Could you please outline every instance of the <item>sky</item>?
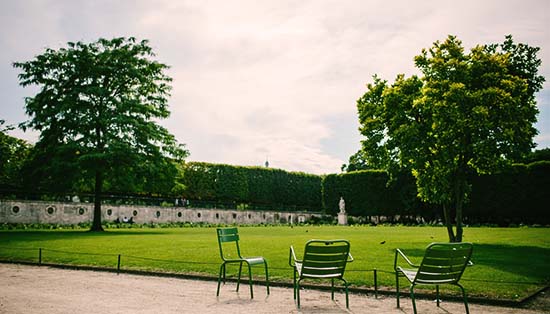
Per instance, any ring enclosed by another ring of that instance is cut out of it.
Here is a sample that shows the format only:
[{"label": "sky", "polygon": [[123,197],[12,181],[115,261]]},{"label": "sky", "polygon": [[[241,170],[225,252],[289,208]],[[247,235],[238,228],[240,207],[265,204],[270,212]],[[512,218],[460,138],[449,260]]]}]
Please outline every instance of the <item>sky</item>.
[{"label": "sky", "polygon": [[[379,1],[340,1],[304,0],[251,1],[103,0],[21,0],[0,2],[0,117],[8,124],[17,124],[28,119],[24,109],[24,97],[34,95],[38,89],[18,86],[18,70],[12,67],[13,62],[30,60],[48,48],[57,49],[75,41],[93,42],[100,38],[131,37],[149,40],[158,61],[170,66],[167,74],[173,78],[169,108],[172,116],[160,122],[191,152],[187,160],[261,167],[268,159],[270,167],[318,174],[339,173],[341,166],[361,147],[356,102],[364,93],[374,73],[392,83],[398,73],[409,75],[418,74],[412,59],[436,41],[443,41],[449,35],[456,35],[468,51],[476,45],[502,42],[507,34],[513,35],[515,41],[539,47],[542,65],[539,71],[547,80],[537,97],[540,112],[536,126],[540,133],[535,139],[538,149],[550,147],[550,12],[550,1],[545,0]],[[10,135],[34,142],[39,138],[37,132],[16,130]]]}]

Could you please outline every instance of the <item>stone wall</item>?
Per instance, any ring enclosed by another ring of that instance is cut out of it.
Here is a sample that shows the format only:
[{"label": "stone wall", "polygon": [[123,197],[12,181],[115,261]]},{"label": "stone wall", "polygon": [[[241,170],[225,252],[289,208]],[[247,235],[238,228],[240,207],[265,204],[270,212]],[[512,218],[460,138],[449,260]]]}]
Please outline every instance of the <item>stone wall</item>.
[{"label": "stone wall", "polygon": [[[307,222],[313,216],[321,216],[317,213],[262,211],[250,211],[176,207],[164,207],[129,205],[115,205],[103,204],[102,209],[102,222],[112,222],[118,219],[122,222],[125,217],[136,223],[157,223],[178,222],[238,224],[293,224]],[[56,202],[13,200],[0,200],[0,223],[40,223],[73,224],[92,222],[93,204],[89,203],[71,202],[64,203]]]}]

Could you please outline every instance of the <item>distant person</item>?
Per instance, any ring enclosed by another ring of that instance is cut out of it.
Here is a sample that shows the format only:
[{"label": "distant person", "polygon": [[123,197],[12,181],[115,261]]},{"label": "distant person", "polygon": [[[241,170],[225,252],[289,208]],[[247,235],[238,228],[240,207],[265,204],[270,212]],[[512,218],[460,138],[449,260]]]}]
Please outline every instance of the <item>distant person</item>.
[{"label": "distant person", "polygon": [[122,221],[125,223],[128,223],[130,221],[128,217],[124,216]]}]

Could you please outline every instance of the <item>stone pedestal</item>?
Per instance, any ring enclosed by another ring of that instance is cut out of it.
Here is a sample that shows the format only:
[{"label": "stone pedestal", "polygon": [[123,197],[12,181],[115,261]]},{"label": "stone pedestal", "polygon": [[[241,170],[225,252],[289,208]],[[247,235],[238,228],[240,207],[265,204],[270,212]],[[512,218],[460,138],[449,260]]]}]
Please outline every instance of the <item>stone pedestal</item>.
[{"label": "stone pedestal", "polygon": [[341,225],[347,225],[348,223],[348,217],[347,213],[339,213],[338,216],[338,224]]}]

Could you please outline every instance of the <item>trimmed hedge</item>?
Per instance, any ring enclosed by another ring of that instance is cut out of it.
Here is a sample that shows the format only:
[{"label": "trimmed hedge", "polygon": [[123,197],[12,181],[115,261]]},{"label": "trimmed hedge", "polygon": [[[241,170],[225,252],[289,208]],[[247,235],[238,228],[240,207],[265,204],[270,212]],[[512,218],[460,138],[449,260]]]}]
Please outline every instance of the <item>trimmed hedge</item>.
[{"label": "trimmed hedge", "polygon": [[[511,224],[550,224],[550,166],[550,161],[540,161],[527,165],[517,164],[499,173],[490,175],[480,175],[472,178],[472,191],[469,202],[465,206],[463,215],[465,224],[497,224],[503,226],[507,226]],[[340,174],[327,175],[324,179],[322,187],[323,205],[327,213],[334,214],[338,213],[338,200],[342,195],[346,202],[346,211],[352,216],[387,216],[391,218],[397,215],[403,218],[420,216],[429,221],[442,218],[441,210],[435,206],[422,202],[417,198],[415,182],[412,176],[404,174],[399,175],[396,180],[388,184],[388,175],[382,171],[367,170]]]},{"label": "trimmed hedge", "polygon": [[[399,217],[403,221],[409,218],[422,217],[427,221],[441,219],[441,210],[435,206],[421,202],[416,195],[415,179],[409,174],[401,174],[391,183],[386,172],[378,170],[367,170],[322,176],[258,167],[246,167],[198,162],[189,162],[184,165],[181,182],[186,188],[183,196],[192,200],[217,202],[237,208],[243,204],[250,205],[250,209],[259,208],[285,210],[301,210],[322,211],[327,214],[336,215],[339,210],[338,201],[342,196],[346,202],[346,210],[350,215],[363,217],[376,216]],[[526,165],[519,164],[497,174],[472,177],[472,192],[470,198],[464,209],[464,222],[468,224],[498,224],[503,226],[522,223],[533,224],[550,224],[550,192],[550,161],[540,161]]]},{"label": "trimmed hedge", "polygon": [[199,162],[188,162],[183,167],[183,175],[180,183],[186,187],[183,196],[187,198],[198,200],[240,203],[262,205],[288,210],[310,210],[317,211],[321,210],[321,176],[296,172],[289,172],[282,170],[257,167],[247,167]]},{"label": "trimmed hedge", "polygon": [[341,174],[332,174],[325,177],[323,183],[323,204],[327,213],[334,214],[338,213],[339,209],[339,201],[340,197],[344,197],[346,212],[353,216],[367,216],[380,215],[383,213],[393,213],[395,210],[390,191],[387,187],[388,179],[386,172],[374,170],[366,170]]},{"label": "trimmed hedge", "polygon": [[416,188],[414,179],[411,175],[401,174],[397,177],[395,181],[389,182],[389,177],[385,171],[377,170],[364,170],[340,174],[334,174],[328,175],[324,178],[322,195],[324,208],[327,213],[336,214],[339,210],[338,205],[340,197],[343,197],[346,203],[346,212],[353,216],[383,216],[406,215],[416,215],[425,212],[425,208],[416,196]]},{"label": "trimmed hedge", "polygon": [[550,218],[550,172],[550,161],[540,161],[526,165],[518,164],[500,173],[492,175],[483,175],[475,177],[473,181],[471,199],[464,209],[466,223],[493,223],[504,225],[524,223],[531,224],[550,224]]}]

